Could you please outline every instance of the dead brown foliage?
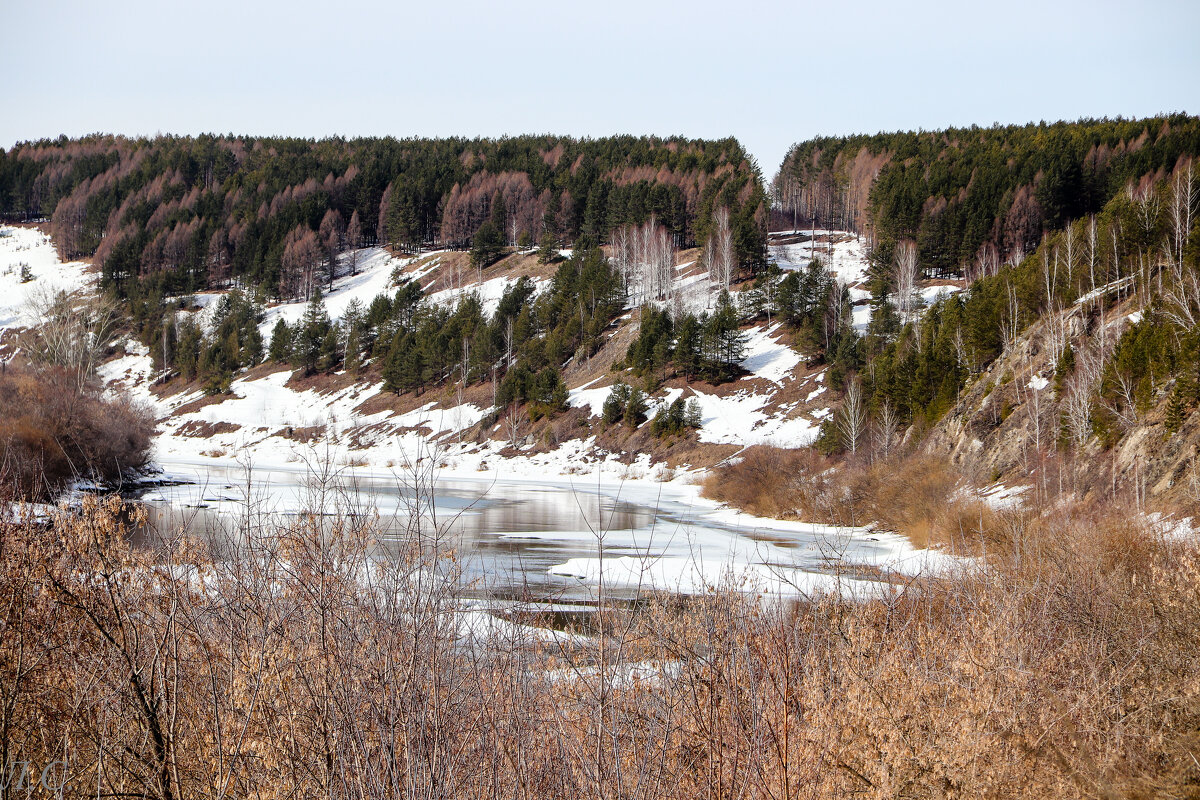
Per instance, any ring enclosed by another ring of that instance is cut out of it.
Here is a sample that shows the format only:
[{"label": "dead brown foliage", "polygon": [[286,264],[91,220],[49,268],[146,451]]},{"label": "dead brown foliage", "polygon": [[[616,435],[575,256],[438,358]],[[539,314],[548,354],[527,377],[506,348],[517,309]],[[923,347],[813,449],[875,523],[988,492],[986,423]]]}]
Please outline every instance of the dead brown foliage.
[{"label": "dead brown foliage", "polygon": [[148,457],[153,420],[147,411],[125,398],[105,396],[97,386],[80,386],[73,373],[58,367],[36,370],[8,367],[0,376],[0,482],[12,487],[18,497],[38,500],[50,497],[69,480],[76,478],[94,478],[116,485],[128,470],[142,466]]},{"label": "dead brown foliage", "polygon": [[821,475],[829,466],[825,459],[811,449],[787,449],[759,445],[745,449],[735,461],[712,470],[704,484],[703,495],[759,516],[784,518],[794,517],[820,504],[820,498],[829,490],[828,483]]},{"label": "dead brown foliage", "polygon": [[874,462],[849,460],[837,463],[806,448],[792,450],[757,445],[744,451],[737,461],[715,468],[705,482],[704,495],[756,515],[855,526],[875,523],[882,529],[904,533],[918,546],[949,545],[957,552],[978,552],[999,535],[1000,519],[990,507],[963,489],[960,473],[945,459],[934,456],[918,455]]},{"label": "dead brown foliage", "polygon": [[118,503],[90,501],[81,517],[60,517],[51,528],[0,522],[0,702],[7,711],[0,748],[37,769],[50,761],[65,760],[68,780],[63,796],[416,798],[596,798],[1195,797],[1200,786],[1200,627],[1200,549],[1164,539],[1144,521],[1114,509],[1057,508],[1020,513],[995,551],[973,568],[862,603],[827,597],[799,603],[773,602],[724,591],[685,600],[648,597],[634,607],[601,603],[586,626],[587,638],[557,642],[505,623],[464,637],[461,572],[437,530],[417,527],[390,559],[375,559],[371,520],[339,515],[336,493],[282,527],[230,533],[216,561],[203,543],[171,537],[154,550],[129,546],[127,512]]}]

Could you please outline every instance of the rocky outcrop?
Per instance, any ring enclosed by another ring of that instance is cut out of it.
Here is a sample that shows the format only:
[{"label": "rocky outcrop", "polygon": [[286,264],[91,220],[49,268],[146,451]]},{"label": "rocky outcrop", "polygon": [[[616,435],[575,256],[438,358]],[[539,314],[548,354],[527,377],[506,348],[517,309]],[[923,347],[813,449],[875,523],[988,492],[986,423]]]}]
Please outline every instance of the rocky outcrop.
[{"label": "rocky outcrop", "polygon": [[1080,406],[1072,408],[1071,395],[1079,364],[1071,372],[1056,376],[1060,348],[1054,342],[1069,341],[1075,353],[1108,353],[1139,309],[1132,297],[1102,312],[1099,307],[1080,303],[1025,330],[988,368],[975,375],[961,393],[957,404],[932,430],[922,444],[927,452],[947,455],[976,481],[1036,482],[1049,480],[1064,484],[1085,497],[1127,492],[1136,500],[1162,506],[1194,507],[1200,499],[1200,413],[1193,409],[1177,432],[1169,433],[1165,424],[1167,400],[1172,383],[1159,387],[1148,408],[1130,418],[1116,443],[1106,448],[1085,424],[1072,426],[1071,416],[1081,417]]}]

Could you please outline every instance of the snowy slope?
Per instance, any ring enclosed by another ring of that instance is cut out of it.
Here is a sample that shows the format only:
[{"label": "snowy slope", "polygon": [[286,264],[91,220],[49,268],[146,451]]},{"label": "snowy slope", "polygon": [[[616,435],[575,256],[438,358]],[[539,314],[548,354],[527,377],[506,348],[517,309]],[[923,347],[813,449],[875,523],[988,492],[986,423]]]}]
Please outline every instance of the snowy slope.
[{"label": "snowy slope", "polygon": [[[61,263],[49,237],[35,229],[4,226],[0,228],[0,329],[30,326],[33,320],[29,312],[30,298],[43,293],[54,294],[60,291],[71,292],[95,284],[95,279],[87,264],[80,262]],[[21,277],[23,265],[27,265],[34,280],[23,282]]]},{"label": "snowy slope", "polygon": [[[840,283],[848,286],[852,303],[852,326],[860,333],[865,331],[871,319],[871,310],[868,304],[871,295],[867,287],[869,264],[865,242],[851,232],[819,230],[810,230],[779,232],[773,233],[776,243],[768,242],[768,254],[783,270],[795,270],[806,269],[814,257],[820,258],[826,267]],[[808,237],[807,241],[791,244],[778,243],[778,239],[793,236]]]},{"label": "snowy slope", "polygon": [[[430,301],[447,306],[453,306],[462,298],[468,295],[474,295],[479,299],[484,315],[494,314],[504,294],[509,288],[517,283],[519,279],[507,276],[486,279],[483,283],[471,282],[459,288],[445,289],[428,294]],[[550,283],[550,278],[540,278],[533,280],[536,294],[544,290]]]},{"label": "snowy slope", "polygon": [[[396,259],[383,248],[367,248],[359,252],[359,272],[355,275],[344,275],[334,280],[332,289],[324,293],[324,304],[331,319],[336,320],[342,316],[351,302],[357,300],[365,309],[377,295],[390,293],[395,290],[390,278],[394,269],[405,265],[413,259]],[[301,319],[307,306],[305,301],[269,306],[259,330],[269,342],[271,330],[280,318],[292,325]]]},{"label": "snowy slope", "polygon": [[[816,230],[817,239],[797,244],[768,244],[769,255],[782,269],[791,270],[806,269],[815,256],[820,258],[828,270],[842,283],[851,287],[852,300],[866,299],[871,295],[865,288],[869,265],[865,242],[850,232]],[[800,235],[810,235],[811,231],[799,231]]]},{"label": "snowy slope", "polygon": [[[282,370],[234,380],[229,397],[207,398],[195,390],[160,398],[150,391],[154,376],[149,352],[137,342],[127,342],[123,354],[102,366],[101,376],[113,390],[124,390],[153,407],[160,418],[154,456],[167,475],[191,482],[156,489],[146,499],[178,506],[225,506],[239,502],[232,486],[215,485],[212,478],[248,463],[270,475],[255,487],[270,496],[275,509],[284,513],[305,507],[305,471],[318,464],[331,464],[340,475],[384,480],[416,462],[435,465],[440,479],[513,484],[516,492],[558,490],[574,504],[578,488],[652,507],[667,506],[678,524],[610,532],[603,559],[572,553],[546,567],[547,575],[592,587],[602,578],[612,586],[637,585],[690,593],[733,580],[740,588],[786,593],[832,591],[868,597],[886,589],[878,583],[837,576],[824,569],[829,557],[905,572],[942,568],[941,554],[913,550],[906,540],[861,529],[835,529],[747,517],[700,497],[696,471],[660,469],[647,455],[604,452],[586,429],[545,453],[523,443],[514,451],[501,423],[490,431],[495,439],[462,436],[490,412],[469,402],[457,407],[450,392],[430,392],[422,405],[401,413],[378,409],[382,384],[355,384],[323,392],[291,384],[292,372]],[[824,374],[809,374],[777,325],[749,329],[745,356],[746,382],[723,387],[721,396],[691,387],[664,389],[651,398],[652,410],[685,395],[699,404],[702,420],[699,441],[744,446],[762,442],[794,447],[811,442],[830,409],[812,405],[825,396]],[[0,239],[0,328],[27,323],[23,308],[32,286],[85,290],[96,282],[83,264],[61,264],[47,239],[37,231],[20,229]],[[358,275],[339,277],[325,301],[331,317],[339,317],[354,299],[366,305],[379,293],[391,292],[392,270],[412,263],[372,249]],[[569,403],[598,417],[612,379],[603,376],[570,390]],[[477,285],[433,293],[435,302],[453,303],[463,292],[476,291],[490,312],[512,279],[494,278]],[[502,532],[496,536],[586,545],[594,531]],[[706,277],[691,273],[679,295],[699,305],[712,295]],[[277,319],[299,320],[306,304],[290,302],[269,309],[262,328],[267,335]],[[18,264],[28,262],[36,280],[21,285]],[[785,389],[806,400],[780,404],[775,395]],[[198,294],[197,306],[211,307],[221,293]],[[759,533],[792,541],[783,547],[760,542]],[[316,438],[292,435],[297,431],[318,432]]]},{"label": "snowy slope", "polygon": [[[807,241],[791,244],[768,243],[768,254],[784,270],[805,269],[814,257],[819,257],[839,282],[848,286],[852,302],[852,326],[860,333],[864,333],[871,319],[871,309],[868,303],[871,294],[867,286],[870,266],[865,241],[850,232],[818,229],[814,232],[809,230],[775,232],[770,235],[776,240],[796,236],[805,237]],[[939,298],[961,292],[962,287],[951,283],[942,283],[921,287],[917,292],[926,307]]]}]

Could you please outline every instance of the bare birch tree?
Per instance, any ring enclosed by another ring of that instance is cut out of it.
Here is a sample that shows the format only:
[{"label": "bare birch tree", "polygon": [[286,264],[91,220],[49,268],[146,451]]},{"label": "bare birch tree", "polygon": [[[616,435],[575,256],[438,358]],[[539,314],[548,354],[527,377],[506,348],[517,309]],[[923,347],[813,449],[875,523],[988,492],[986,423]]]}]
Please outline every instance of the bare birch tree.
[{"label": "bare birch tree", "polygon": [[875,423],[876,446],[882,459],[887,460],[891,454],[891,450],[899,429],[899,417],[889,400],[885,399],[881,405]]},{"label": "bare birch tree", "polygon": [[1087,242],[1088,252],[1087,256],[1089,275],[1089,291],[1094,291],[1096,288],[1096,266],[1098,258],[1098,226],[1096,214],[1089,215],[1087,234]]},{"label": "bare birch tree", "polygon": [[866,428],[866,414],[862,396],[861,381],[855,375],[848,383],[842,405],[838,412],[837,425],[842,439],[843,445],[852,455],[856,454],[859,445]]},{"label": "bare birch tree", "polygon": [[728,289],[732,282],[737,266],[733,245],[729,209],[721,205],[713,213],[713,229],[705,243],[705,258],[709,279],[719,289]]},{"label": "bare birch tree", "polygon": [[969,284],[983,278],[995,275],[999,267],[999,255],[994,243],[987,241],[980,246],[973,263],[968,268],[966,277]]},{"label": "bare birch tree", "polygon": [[915,304],[914,299],[917,275],[918,271],[916,242],[909,240],[903,240],[897,244],[894,256],[894,269],[896,288],[896,306],[902,322],[909,322]]},{"label": "bare birch tree", "polygon": [[1168,210],[1171,226],[1164,252],[1168,280],[1163,288],[1164,305],[1167,316],[1180,327],[1187,329],[1195,328],[1200,320],[1200,271],[1188,268],[1185,264],[1184,254],[1189,243],[1197,204],[1197,194],[1194,188],[1192,160],[1177,168],[1173,182],[1170,201]]},{"label": "bare birch tree", "polygon": [[116,334],[120,319],[118,308],[113,302],[81,293],[56,292],[41,286],[29,299],[31,313],[38,321],[32,332],[31,355],[35,362],[66,368],[74,377],[77,392],[82,390],[85,384],[94,377],[101,360]]}]

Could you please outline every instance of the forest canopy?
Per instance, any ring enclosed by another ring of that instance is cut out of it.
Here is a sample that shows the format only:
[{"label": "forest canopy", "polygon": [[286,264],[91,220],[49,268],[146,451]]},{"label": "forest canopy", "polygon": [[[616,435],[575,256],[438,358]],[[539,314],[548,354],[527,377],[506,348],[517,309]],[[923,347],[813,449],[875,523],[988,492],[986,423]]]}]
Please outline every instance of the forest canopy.
[{"label": "forest canopy", "polygon": [[601,243],[617,228],[655,218],[681,248],[706,240],[716,208],[729,208],[738,260],[749,268],[765,264],[766,197],[754,161],[735,139],[708,141],[679,138],[616,136],[602,139],[532,136],[496,139],[311,139],[220,136],[133,138],[97,135],[22,143],[0,155],[0,218],[20,221],[47,218],[63,258],[95,255],[106,286],[121,295],[180,294],[235,284],[260,288],[273,297],[309,298],[338,253],[375,243],[410,249],[433,247],[469,248],[484,224],[491,223],[506,246],[539,242],[568,246],[584,234]]},{"label": "forest canopy", "polygon": [[979,257],[983,248],[994,248],[1002,261],[1036,249],[1044,232],[1063,229],[1069,222],[1099,212],[1134,180],[1142,188],[1163,181],[1182,157],[1200,152],[1200,118],[1177,114],[1138,120],[1108,119],[1003,126],[950,128],[945,130],[814,138],[792,146],[771,187],[779,222],[870,233],[875,242],[877,259],[890,261],[895,243],[908,238],[917,242],[919,262],[929,276],[955,272]]}]

